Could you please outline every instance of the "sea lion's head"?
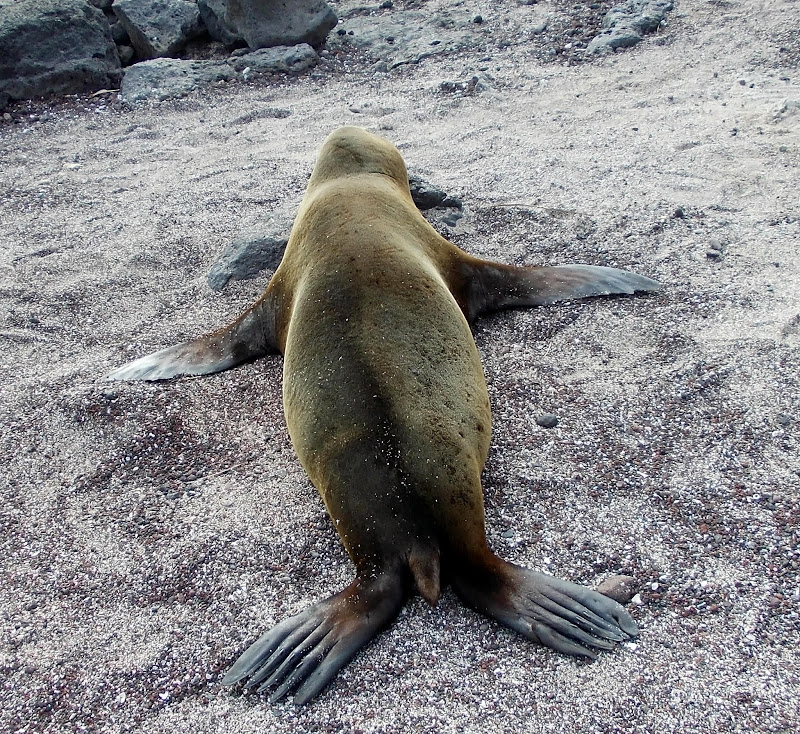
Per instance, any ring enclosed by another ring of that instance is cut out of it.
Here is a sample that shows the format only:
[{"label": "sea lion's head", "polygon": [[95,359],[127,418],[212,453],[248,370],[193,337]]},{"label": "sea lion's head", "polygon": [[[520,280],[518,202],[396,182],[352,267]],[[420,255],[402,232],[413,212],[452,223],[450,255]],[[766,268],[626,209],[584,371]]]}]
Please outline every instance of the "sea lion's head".
[{"label": "sea lion's head", "polygon": [[328,136],[323,145],[309,183],[309,188],[331,180],[353,175],[370,174],[382,174],[392,179],[402,188],[408,191],[408,179],[406,167],[402,157],[398,150],[386,140],[357,127],[347,126],[337,129]]}]

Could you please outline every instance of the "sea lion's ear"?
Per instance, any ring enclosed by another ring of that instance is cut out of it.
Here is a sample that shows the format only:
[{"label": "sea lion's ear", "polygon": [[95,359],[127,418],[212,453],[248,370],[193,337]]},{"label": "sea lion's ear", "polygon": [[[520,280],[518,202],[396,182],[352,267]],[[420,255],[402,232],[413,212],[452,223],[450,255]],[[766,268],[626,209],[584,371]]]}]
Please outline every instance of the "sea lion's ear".
[{"label": "sea lion's ear", "polygon": [[463,260],[457,269],[459,276],[451,289],[469,321],[484,313],[502,309],[544,305],[564,300],[615,294],[632,294],[638,291],[656,291],[661,287],[657,281],[632,272],[614,268],[581,264],[543,267],[518,267],[472,258]]},{"label": "sea lion's ear", "polygon": [[152,381],[168,379],[180,375],[202,375],[223,371],[248,361],[279,351],[276,333],[276,320],[277,300],[269,289],[264,295],[230,324],[194,340],[183,342],[140,358],[113,371],[106,378],[112,380],[141,380]]}]

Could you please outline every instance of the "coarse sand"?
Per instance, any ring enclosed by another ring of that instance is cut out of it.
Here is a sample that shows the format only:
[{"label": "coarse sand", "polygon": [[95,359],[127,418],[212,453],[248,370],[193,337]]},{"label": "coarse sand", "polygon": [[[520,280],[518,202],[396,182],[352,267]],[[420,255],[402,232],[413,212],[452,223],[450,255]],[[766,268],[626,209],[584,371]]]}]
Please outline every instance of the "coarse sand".
[{"label": "coarse sand", "polygon": [[[381,74],[360,59],[298,78],[223,85],[176,101],[125,108],[111,96],[15,106],[12,122],[0,123],[0,528],[0,730],[7,732],[442,732],[796,732],[800,726],[800,430],[800,67],[800,2],[678,0],[665,28],[633,49],[574,65],[536,60],[523,31],[506,46],[437,56]],[[302,709],[220,687],[224,670],[263,629],[346,585],[353,568],[290,445],[281,409],[281,360],[265,359],[219,375],[157,383],[109,383],[103,376],[127,360],[222,325],[258,296],[270,273],[212,292],[204,278],[222,248],[243,231],[295,211],[323,138],[340,124],[359,124],[397,144],[412,171],[464,201],[465,217],[442,232],[471,253],[515,264],[592,263],[634,269],[665,284],[658,295],[591,300],[499,314],[478,322],[474,332],[485,366],[494,416],[493,446],[484,476],[489,542],[504,558],[591,586],[616,573],[635,576],[639,594],[629,606],[642,636],[588,664],[542,649],[467,609],[447,590],[436,609],[412,598],[394,625],[365,649],[318,699]],[[488,23],[516,2],[463,1]],[[548,431],[534,422],[541,413],[554,413],[559,424]],[[481,78],[474,90],[440,83]],[[252,115],[265,107],[290,111],[289,115]]]}]

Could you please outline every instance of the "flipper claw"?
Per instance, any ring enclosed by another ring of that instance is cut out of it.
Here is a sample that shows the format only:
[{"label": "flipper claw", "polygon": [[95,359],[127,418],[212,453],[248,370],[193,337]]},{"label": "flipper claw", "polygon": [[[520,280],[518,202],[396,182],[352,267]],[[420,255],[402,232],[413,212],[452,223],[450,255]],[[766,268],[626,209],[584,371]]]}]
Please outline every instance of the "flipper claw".
[{"label": "flipper claw", "polygon": [[365,584],[358,579],[341,592],[284,621],[263,635],[241,655],[223,679],[223,685],[232,685],[244,681],[244,688],[255,688],[260,694],[276,686],[269,700],[276,703],[297,687],[294,703],[301,705],[317,695],[358,651],[366,643],[393,620],[402,605],[405,593],[401,578],[383,574]]},{"label": "flipper claw", "polygon": [[610,650],[618,643],[637,635],[638,631],[634,621],[623,607],[613,600],[585,587],[510,564],[493,555],[490,567],[483,572],[473,570],[454,579],[454,585],[457,592],[470,606],[492,617],[523,635],[559,652],[592,659],[596,658],[595,650]]}]

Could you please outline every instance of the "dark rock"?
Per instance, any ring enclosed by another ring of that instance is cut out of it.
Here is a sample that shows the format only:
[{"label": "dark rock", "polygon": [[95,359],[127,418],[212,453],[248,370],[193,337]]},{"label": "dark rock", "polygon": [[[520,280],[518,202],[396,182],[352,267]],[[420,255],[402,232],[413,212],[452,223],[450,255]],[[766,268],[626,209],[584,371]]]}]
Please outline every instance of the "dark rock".
[{"label": "dark rock", "polygon": [[4,94],[13,99],[25,99],[41,96],[87,92],[119,86],[122,72],[116,48],[111,37],[108,23],[102,11],[81,0],[0,0],[0,95]]},{"label": "dark rock", "polygon": [[544,428],[548,428],[549,429],[555,427],[558,423],[558,419],[556,415],[547,413],[537,416],[535,420],[538,425]]},{"label": "dark rock", "polygon": [[226,19],[228,0],[198,0],[198,7],[201,18],[206,27],[211,38],[221,42],[229,47],[245,44],[245,39]]},{"label": "dark rock", "polygon": [[447,238],[450,234],[449,229],[455,227],[460,220],[465,216],[463,210],[441,206],[436,207],[424,210],[423,214],[426,220],[441,234]]},{"label": "dark rock", "polygon": [[409,174],[409,186],[413,201],[419,209],[424,210],[431,209],[435,207],[450,207],[460,209],[462,205],[461,201],[456,198],[448,196],[444,191],[436,187],[415,174]]},{"label": "dark rock", "polygon": [[631,27],[642,35],[655,32],[659,27],[664,18],[663,14],[647,12],[642,15],[634,18],[631,22]]},{"label": "dark rock", "polygon": [[117,46],[126,45],[126,46],[131,44],[130,36],[124,26],[117,17],[117,21],[110,26],[112,38]]},{"label": "dark rock", "polygon": [[441,207],[448,208],[455,208],[460,210],[463,208],[463,204],[462,200],[456,197],[446,196],[444,200],[441,203]]},{"label": "dark rock", "polygon": [[445,214],[441,217],[440,221],[444,224],[450,227],[454,227],[460,219],[464,216],[462,211],[457,210],[450,210]]},{"label": "dark rock", "polygon": [[202,61],[161,58],[138,63],[128,67],[123,79],[120,97],[123,102],[129,103],[147,100],[162,100],[183,96],[197,89],[215,82],[229,80],[236,77],[236,71],[224,61]]},{"label": "dark rock", "polygon": [[444,191],[436,188],[416,176],[409,175],[409,185],[411,194],[414,202],[419,209],[424,210],[433,208],[441,204],[446,195]]},{"label": "dark rock", "polygon": [[323,43],[331,29],[335,27],[338,21],[337,16],[324,0],[296,0],[292,2],[285,0],[228,0],[225,16],[225,20],[246,42],[251,49],[307,43],[311,45],[319,45]]},{"label": "dark rock", "polygon": [[114,0],[87,0],[90,4],[102,10],[109,10],[112,5]]},{"label": "dark rock", "polygon": [[291,225],[291,221],[281,221],[268,230],[258,229],[242,234],[222,251],[216,262],[212,265],[207,276],[207,281],[212,290],[220,292],[231,279],[236,280],[252,279],[265,270],[275,270],[280,262],[287,243]]},{"label": "dark rock", "polygon": [[590,41],[587,47],[588,53],[608,53],[620,48],[630,47],[640,42],[644,35],[656,31],[664,20],[667,12],[673,8],[673,0],[629,0],[621,5],[613,7],[604,17],[602,24],[604,31]]},{"label": "dark rock", "polygon": [[[437,13],[413,9],[382,15],[379,24],[371,14],[357,14],[352,10],[346,18],[347,30],[341,28],[327,41],[331,51],[356,48],[373,59],[384,61],[393,69],[406,64],[414,64],[432,56],[439,56],[475,48],[484,44],[483,31],[487,23],[477,25],[473,22],[474,14],[465,9],[456,7]],[[431,45],[435,39],[439,43]]]},{"label": "dark rock", "polygon": [[628,604],[637,592],[637,583],[634,577],[623,575],[618,575],[607,578],[596,587],[596,591],[616,601],[621,604]]},{"label": "dark rock", "polygon": [[116,0],[113,6],[113,10],[128,33],[139,58],[150,59],[173,56],[183,49],[187,42],[199,36],[203,30],[197,3],[186,0]]},{"label": "dark rock", "polygon": [[234,69],[241,72],[248,68],[254,73],[300,73],[316,65],[319,61],[319,57],[310,45],[302,43],[294,46],[280,46],[269,48],[265,48],[231,57],[228,62]]},{"label": "dark rock", "polygon": [[264,73],[299,73],[315,65],[318,61],[318,57],[312,48],[305,43],[295,46],[264,49],[232,56],[226,61],[216,61],[157,59],[135,64],[127,69],[122,85],[121,96],[122,102],[131,103],[147,100],[162,101],[166,99],[180,97],[207,85],[236,78],[249,78]]},{"label": "dark rock", "polygon": [[130,45],[119,45],[117,48],[121,64],[124,67],[130,66],[133,62],[135,58],[135,50]]},{"label": "dark rock", "polygon": [[604,53],[613,51],[619,48],[626,48],[638,44],[642,39],[641,35],[631,28],[627,27],[616,28],[609,33],[598,35],[588,44],[587,49],[588,53]]}]

